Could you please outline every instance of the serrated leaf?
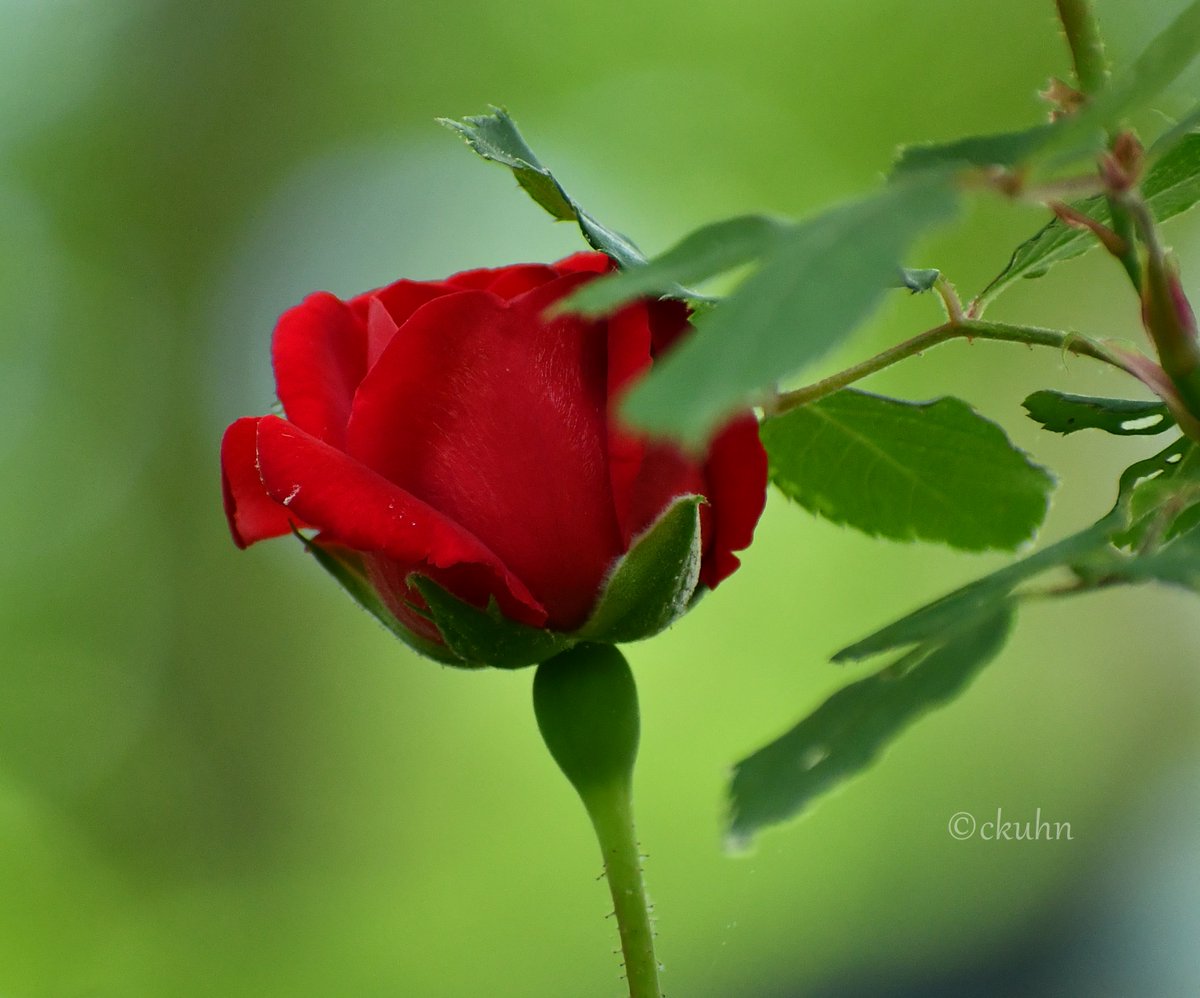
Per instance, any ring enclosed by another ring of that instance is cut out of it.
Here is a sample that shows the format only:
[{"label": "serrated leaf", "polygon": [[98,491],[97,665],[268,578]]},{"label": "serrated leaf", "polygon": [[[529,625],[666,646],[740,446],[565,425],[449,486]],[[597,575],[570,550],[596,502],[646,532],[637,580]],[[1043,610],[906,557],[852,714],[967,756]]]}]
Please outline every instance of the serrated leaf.
[{"label": "serrated leaf", "polygon": [[744,216],[714,223],[694,231],[673,247],[642,266],[636,266],[589,283],[560,304],[556,310],[591,315],[601,315],[626,302],[643,297],[672,294],[672,288],[698,283],[756,260],[770,250],[789,226],[765,216]]},{"label": "serrated leaf", "polygon": [[391,633],[420,654],[450,665],[463,666],[463,662],[444,646],[423,638],[404,627],[382,602],[367,578],[358,554],[348,549],[328,547],[293,531],[320,566],[334,578],[360,607],[368,612]]},{"label": "serrated leaf", "polygon": [[[1142,183],[1143,196],[1155,218],[1162,222],[1188,210],[1200,200],[1200,134],[1191,134],[1184,137],[1152,165]],[[977,296],[981,304],[992,300],[1005,288],[1019,278],[1035,278],[1043,275],[1055,264],[1077,257],[1099,244],[1091,232],[1070,226],[1056,218],[1016,248],[1006,268]],[[1112,220],[1107,198],[1101,195],[1073,203],[1072,208],[1104,225],[1110,224]]]},{"label": "serrated leaf", "polygon": [[414,574],[409,581],[426,601],[431,615],[446,643],[459,658],[470,665],[503,668],[518,668],[539,663],[571,647],[575,642],[571,636],[547,629],[530,627],[505,618],[493,599],[485,611],[457,598],[431,579]]},{"label": "serrated leaf", "polygon": [[746,405],[775,383],[825,353],[869,315],[885,291],[912,241],[928,228],[953,216],[958,198],[947,177],[927,174],[833,209],[796,226],[782,236],[754,274],[697,323],[697,331],[674,350],[628,396],[623,411],[631,422],[657,434],[675,437],[696,449],[721,420],[738,408]]},{"label": "serrated leaf", "polygon": [[1091,428],[1100,429],[1115,435],[1141,435],[1162,433],[1176,424],[1163,402],[1154,401],[1116,399],[1073,395],[1050,390],[1040,390],[1027,397],[1023,404],[1030,417],[1048,430],[1065,435]]},{"label": "serrated leaf", "polygon": [[[613,258],[622,267],[632,267],[645,264],[646,258],[629,238],[600,223],[576,203],[547,168],[540,163],[505,110],[494,107],[490,115],[470,116],[460,121],[444,118],[438,119],[439,123],[459,134],[476,153],[486,160],[508,167],[531,198],[557,220],[577,222],[588,244]],[[673,289],[682,295],[685,289]]]},{"label": "serrated leaf", "polygon": [[1009,597],[1018,586],[1049,570],[1108,558],[1113,551],[1112,539],[1128,527],[1131,498],[1140,482],[1166,472],[1191,443],[1177,440],[1156,455],[1131,465],[1121,476],[1117,499],[1111,511],[1093,525],[1046,548],[966,585],[927,604],[839,651],[832,657],[835,662],[858,660],[893,649],[930,641],[945,631],[986,616]]},{"label": "serrated leaf", "polygon": [[594,613],[575,636],[581,640],[620,643],[644,639],[660,632],[687,612],[698,582],[701,558],[700,496],[688,495],[675,500],[647,531],[635,539],[629,550],[616,564],[605,584]]},{"label": "serrated leaf", "polygon": [[868,767],[918,716],[955,698],[1004,645],[1012,620],[1012,606],[1003,600],[982,616],[943,631],[881,671],[841,689],[785,735],[736,764],[730,788],[731,811],[730,834],[734,846],[744,845],[758,830],[800,814],[816,797]]},{"label": "serrated leaf", "polygon": [[944,398],[922,403],[906,402],[847,389],[763,422],[760,433],[769,456],[771,481],[791,499],[832,521],[892,539],[938,541],[966,550],[1013,549],[1033,536],[1045,517],[1053,478],[1012,445],[1002,430],[956,398]]}]

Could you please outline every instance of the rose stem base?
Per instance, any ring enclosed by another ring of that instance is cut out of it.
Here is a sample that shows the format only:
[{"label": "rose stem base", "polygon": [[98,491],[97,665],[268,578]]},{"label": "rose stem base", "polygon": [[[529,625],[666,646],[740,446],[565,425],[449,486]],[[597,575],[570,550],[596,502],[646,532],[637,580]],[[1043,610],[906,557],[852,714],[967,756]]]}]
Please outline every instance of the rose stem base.
[{"label": "rose stem base", "polygon": [[541,664],[534,678],[534,705],[539,727],[550,752],[581,797],[599,842],[619,930],[630,998],[661,998],[657,964],[632,811],[632,771],[636,755],[640,723],[634,679],[623,656],[612,645],[582,644]]}]

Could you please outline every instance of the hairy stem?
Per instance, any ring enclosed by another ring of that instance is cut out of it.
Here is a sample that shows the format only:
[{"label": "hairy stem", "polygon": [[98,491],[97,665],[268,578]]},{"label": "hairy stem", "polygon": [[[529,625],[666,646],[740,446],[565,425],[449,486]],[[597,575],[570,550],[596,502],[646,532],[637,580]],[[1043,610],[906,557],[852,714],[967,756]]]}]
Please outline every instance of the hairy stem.
[{"label": "hairy stem", "polygon": [[653,945],[653,933],[633,821],[630,787],[626,784],[615,783],[596,790],[584,801],[603,855],[605,875],[610,889],[621,942],[627,984],[631,998],[660,998],[659,972]]},{"label": "hairy stem", "polygon": [[1103,43],[1090,0],[1056,0],[1059,18],[1063,26],[1072,55],[1076,79],[1080,90],[1086,94],[1094,94],[1106,85],[1109,70]]},{"label": "hairy stem", "polygon": [[771,414],[778,414],[820,399],[902,360],[953,339],[982,339],[1058,348],[1062,351],[1099,360],[1125,371],[1124,365],[1099,344],[1076,334],[1038,327],[1003,324],[977,319],[965,319],[958,322],[949,322],[919,334],[839,373],[808,386],[779,395],[769,409]]}]

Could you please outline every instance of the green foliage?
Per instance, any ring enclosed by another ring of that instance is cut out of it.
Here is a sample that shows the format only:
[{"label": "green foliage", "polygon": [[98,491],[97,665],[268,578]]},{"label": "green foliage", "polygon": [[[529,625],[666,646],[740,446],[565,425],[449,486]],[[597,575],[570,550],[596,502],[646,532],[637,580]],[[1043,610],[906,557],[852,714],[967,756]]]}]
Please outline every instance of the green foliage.
[{"label": "green foliage", "polygon": [[694,447],[731,411],[752,401],[779,380],[822,355],[868,316],[887,287],[895,282],[896,267],[914,239],[929,227],[952,216],[958,201],[946,175],[930,175],[890,186],[870,196],[839,206],[784,232],[756,272],[698,324],[697,332],[670,354],[628,397],[624,410],[631,421],[655,433],[676,437]]},{"label": "green foliage", "polygon": [[1153,160],[1175,148],[1177,144],[1185,140],[1187,136],[1200,129],[1200,106],[1197,106],[1178,120],[1166,131],[1156,138],[1148,151],[1148,157]]},{"label": "green foliage", "polygon": [[1186,69],[1200,51],[1200,0],[1193,0],[1153,39],[1136,59],[1078,113],[1062,120],[1063,125],[1047,150],[1063,160],[1076,152],[1090,148],[1086,141],[1089,136],[1097,136],[1120,125],[1127,115],[1146,107]]},{"label": "green foliage", "polygon": [[[748,215],[699,228],[652,262],[580,209],[528,148],[505,113],[450,123],[480,155],[511,168],[520,183],[554,218],[577,221],[590,244],[613,255],[623,272],[591,283],[559,307],[598,316],[635,297],[669,295],[713,307],[696,311],[694,332],[629,393],[623,413],[633,424],[696,449],[728,413],[766,399],[776,384],[818,358],[866,319],[888,286],[928,292],[940,272],[899,269],[914,239],[956,213],[964,169],[1006,167],[1018,178],[1052,175],[1098,154],[1127,116],[1148,106],[1200,52],[1200,0],[1195,0],[1127,67],[1074,112],[1023,130],[905,148],[884,189],[795,223]],[[866,766],[922,711],[953,698],[1002,647],[1019,599],[1083,593],[1104,586],[1155,580],[1195,588],[1200,584],[1200,459],[1191,441],[1181,439],[1123,474],[1113,510],[1093,525],[932,602],[836,653],[837,661],[901,651],[893,665],[840,691],[783,737],[738,764],[731,789],[731,834],[738,840],[802,810],[815,796]],[[1045,515],[1053,478],[1012,445],[1001,430],[953,397],[916,405],[847,389],[762,422],[773,482],[799,505],[837,522],[890,539],[939,541],[965,550],[1014,549],[1034,535]],[[665,518],[616,571],[592,621],[564,641],[625,640],[666,627],[694,598],[698,535],[693,504]],[[1162,433],[1175,423],[1163,404],[1041,391],[1026,398],[1028,414],[1047,429],[1065,435],[1088,427],[1119,435]],[[1169,130],[1151,150],[1141,191],[1151,214],[1160,221],[1176,216],[1200,201],[1200,136],[1193,132],[1199,111]],[[1094,235],[1056,219],[1024,243],[976,301],[981,305],[1021,277],[1033,277],[1095,245]],[[685,288],[745,267],[750,272],[733,293],[717,303]],[[1106,195],[1072,204],[1077,213],[1126,233],[1127,221],[1114,220]],[[1027,587],[1049,571],[1067,579],[1037,593]],[[660,603],[623,595],[643,589],[675,594]]]},{"label": "green foliage", "polygon": [[1200,50],[1200,0],[1196,0],[1181,12],[1148,46],[1126,71],[1114,78],[1110,85],[1090,100],[1081,110],[1050,123],[1015,132],[965,138],[946,143],[913,145],[903,148],[893,168],[894,175],[953,166],[990,166],[1013,167],[1027,165],[1061,166],[1100,150],[1106,132],[1120,125],[1126,116],[1145,107],[1186,68]]},{"label": "green foliage", "polygon": [[590,315],[602,315],[622,303],[646,296],[671,294],[674,287],[700,282],[756,260],[771,250],[788,227],[776,220],[760,216],[744,216],[718,222],[694,231],[669,250],[644,265],[631,268],[590,283],[560,304],[559,309]]},{"label": "green foliage", "polygon": [[645,257],[627,237],[603,225],[579,206],[566,192],[546,167],[542,165],[523,138],[513,121],[504,109],[494,108],[491,115],[470,116],[460,121],[443,118],[438,121],[464,138],[468,145],[484,159],[508,167],[531,198],[557,220],[577,222],[589,245],[609,255],[623,268],[645,264]]},{"label": "green foliage", "polygon": [[942,274],[938,269],[917,269],[901,268],[899,274],[899,282],[897,286],[905,288],[914,294],[931,291]]},{"label": "green foliage", "polygon": [[1027,397],[1023,404],[1030,417],[1051,431],[1065,435],[1091,428],[1100,429],[1115,435],[1135,435],[1158,434],[1171,428],[1175,422],[1164,404],[1158,401],[1130,400],[1080,396],[1049,390],[1040,390]]},{"label": "green foliage", "polygon": [[[1091,527],[950,593],[834,654],[834,661],[856,660],[899,649],[910,649],[889,667],[836,693],[789,732],[737,764],[730,790],[732,804],[731,835],[742,842],[764,827],[796,815],[821,793],[864,768],[926,708],[952,700],[1002,647],[1019,597],[1057,598],[1113,585],[1158,581],[1200,591],[1200,448],[1182,437],[1151,458],[1136,463],[1123,473],[1114,509]],[[1075,581],[1034,594],[1017,588],[1055,568],[1069,571]],[[1121,551],[1137,518],[1136,551]]]},{"label": "green foliage", "polygon": [[1129,527],[1114,537],[1114,544],[1139,550],[1156,539],[1167,540],[1191,528],[1200,520],[1200,450],[1181,439],[1172,453],[1173,463],[1167,463],[1158,474],[1140,481],[1132,489],[1129,496]]},{"label": "green foliage", "polygon": [[1047,143],[1054,133],[1056,126],[1046,124],[1015,132],[966,137],[946,143],[919,143],[903,146],[892,168],[893,177],[930,169],[943,169],[947,167],[992,166],[1011,166],[1028,160]]},{"label": "green foliage", "polygon": [[1001,649],[1012,621],[1011,603],[1000,600],[988,613],[940,631],[879,672],[841,689],[790,731],[736,764],[730,787],[730,841],[733,846],[743,845],[758,830],[797,815],[818,796],[869,766],[911,722],[931,708],[954,699]]},{"label": "green foliage", "polygon": [[[1200,200],[1200,134],[1188,134],[1161,156],[1148,171],[1142,185],[1142,194],[1155,218],[1164,221],[1188,210]],[[1055,218],[1016,249],[1006,267],[979,295],[980,302],[990,301],[1018,278],[1035,278],[1043,275],[1055,264],[1081,255],[1098,244],[1093,234]],[[1112,217],[1107,197],[1099,195],[1071,204],[1074,209],[1104,225],[1111,225]]]},{"label": "green foliage", "polygon": [[1122,575],[1123,580],[1128,582],[1157,581],[1186,588],[1194,592],[1200,592],[1200,530],[1194,514],[1190,518],[1191,527],[1169,543],[1144,556],[1134,559],[1125,566]]},{"label": "green foliage", "polygon": [[772,482],[794,501],[832,521],[893,539],[939,541],[965,550],[1013,549],[1033,536],[1045,517],[1053,478],[1012,445],[1002,430],[956,398],[943,398],[923,403],[904,402],[848,388],[763,422],[761,434],[769,455]]}]

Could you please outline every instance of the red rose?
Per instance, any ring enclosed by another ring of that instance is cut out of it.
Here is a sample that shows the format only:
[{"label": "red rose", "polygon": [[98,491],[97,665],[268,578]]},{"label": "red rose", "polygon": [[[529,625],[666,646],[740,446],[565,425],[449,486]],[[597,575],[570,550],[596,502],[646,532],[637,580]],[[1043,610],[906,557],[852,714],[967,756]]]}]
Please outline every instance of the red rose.
[{"label": "red rose", "polygon": [[329,293],[316,293],[282,316],[273,335],[273,358],[278,394],[287,415],[237,419],[225,433],[221,453],[225,507],[233,537],[240,547],[299,528],[316,528],[315,545],[365,580],[420,648],[437,653],[444,639],[414,581],[425,576],[459,599],[528,627],[571,633],[589,619],[613,566],[679,496],[701,495],[699,584],[712,588],[737,567],[765,503],[766,461],[752,413],[739,415],[714,437],[703,461],[691,460],[671,444],[648,440],[617,425],[613,400],[688,328],[686,307],[671,301],[635,302],[603,321],[545,316],[547,307],[611,267],[607,257],[589,252],[549,265],[520,265],[461,273],[440,282],[401,281],[344,302]]}]

